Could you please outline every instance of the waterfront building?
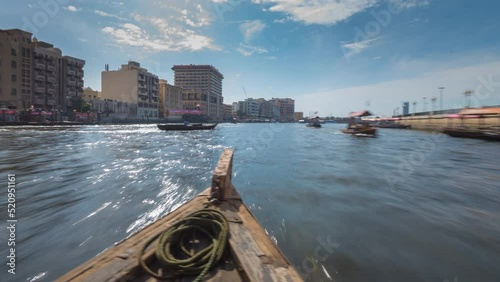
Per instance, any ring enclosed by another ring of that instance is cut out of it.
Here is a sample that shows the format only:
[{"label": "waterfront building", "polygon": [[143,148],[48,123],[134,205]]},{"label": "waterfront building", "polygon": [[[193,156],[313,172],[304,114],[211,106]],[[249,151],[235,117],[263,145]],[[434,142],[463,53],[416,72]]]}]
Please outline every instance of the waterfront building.
[{"label": "waterfront building", "polygon": [[72,99],[83,96],[83,90],[84,80],[83,82],[84,73],[83,68],[85,64],[85,61],[74,57],[67,56],[63,56],[62,61],[62,91],[63,95],[60,98],[60,102],[62,102],[62,108],[68,111],[74,110],[72,103]]},{"label": "waterfront building", "polygon": [[223,104],[224,111],[224,115],[223,119],[228,121],[232,121],[234,116],[233,111],[233,106],[228,104]]},{"label": "waterfront building", "polygon": [[100,112],[101,114],[101,122],[111,122],[121,120],[132,120],[137,119],[137,103],[132,103],[114,100],[108,99],[91,99],[90,101],[93,111]]},{"label": "waterfront building", "polygon": [[62,84],[63,75],[61,67],[62,55],[62,51],[51,44],[42,41],[38,41],[37,38],[33,38],[32,44],[33,62],[32,83],[33,81],[32,104],[35,109],[64,109],[63,105]]},{"label": "waterfront building", "polygon": [[0,30],[0,108],[7,108],[20,111],[29,109],[32,104],[32,62],[31,33],[17,29],[10,30]]},{"label": "waterfront building", "polygon": [[259,103],[255,100],[252,98],[248,98],[244,100],[246,101],[242,101],[241,107],[240,105],[240,110],[242,110],[243,114],[247,116],[247,117],[258,118],[259,116]]},{"label": "waterfront building", "polygon": [[101,98],[101,92],[97,90],[93,90],[92,88],[88,87],[87,87],[83,89],[83,98],[87,99],[88,101],[93,100],[100,100]]},{"label": "waterfront building", "polygon": [[264,98],[260,98],[255,100],[259,103],[259,116],[260,118],[269,119],[273,118],[273,106],[271,102],[264,99]]},{"label": "waterfront building", "polygon": [[221,120],[223,116],[223,106],[222,85],[223,75],[214,67],[210,65],[194,65],[175,65],[172,69],[174,72],[174,85],[183,88],[183,107],[187,110],[199,110],[211,120]]},{"label": "waterfront building", "polygon": [[304,119],[304,115],[303,112],[295,112],[294,115],[294,120],[297,121],[302,120]]},{"label": "waterfront building", "polygon": [[238,115],[239,107],[239,102],[233,102],[232,105],[232,111],[234,116],[237,116]]},{"label": "waterfront building", "polygon": [[147,69],[141,68],[138,62],[131,61],[121,66],[120,70],[110,71],[106,64],[106,70],[102,72],[102,99],[114,100],[134,104],[137,108],[137,118],[144,119],[155,119],[159,117],[159,78],[155,75],[147,71]]},{"label": "waterfront building", "polygon": [[31,109],[56,110],[67,112],[73,110],[71,103],[72,96],[83,96],[83,67],[86,61],[76,58],[62,55],[62,51],[52,44],[33,38],[31,33],[17,29],[0,31],[0,106],[23,111]]},{"label": "waterfront building", "polygon": [[169,111],[174,110],[178,111],[183,109],[182,90],[180,87],[168,84],[167,80],[160,79],[159,84],[159,118],[167,118],[169,115]]},{"label": "waterfront building", "polygon": [[285,122],[289,122],[294,121],[294,115],[295,109],[294,100],[290,98],[273,98],[269,101],[271,101],[275,108],[273,110],[273,114],[275,119]]},{"label": "waterfront building", "polygon": [[403,102],[403,116],[408,116],[409,114],[409,102]]}]

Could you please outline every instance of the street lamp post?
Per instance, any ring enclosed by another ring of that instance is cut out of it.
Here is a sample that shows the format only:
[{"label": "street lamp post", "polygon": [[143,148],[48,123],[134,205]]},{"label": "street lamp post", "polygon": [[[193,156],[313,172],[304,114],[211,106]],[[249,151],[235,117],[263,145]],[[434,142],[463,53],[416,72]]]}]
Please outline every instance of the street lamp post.
[{"label": "street lamp post", "polygon": [[465,98],[465,102],[464,106],[465,108],[469,108],[469,106],[470,98],[469,98],[473,93],[473,91],[471,90],[467,90],[463,93]]},{"label": "street lamp post", "polygon": [[431,115],[435,114],[434,113],[435,103],[437,99],[438,98],[435,97],[431,98]]},{"label": "street lamp post", "polygon": [[417,101],[415,101],[412,103],[413,107],[413,115],[417,114],[416,113],[416,111]]},{"label": "street lamp post", "polygon": [[440,111],[443,111],[443,95],[445,87],[442,87],[442,86],[438,88],[440,91]]},{"label": "street lamp post", "polygon": [[423,98],[423,112],[427,111],[426,110],[426,101],[427,97],[423,97],[422,100]]}]

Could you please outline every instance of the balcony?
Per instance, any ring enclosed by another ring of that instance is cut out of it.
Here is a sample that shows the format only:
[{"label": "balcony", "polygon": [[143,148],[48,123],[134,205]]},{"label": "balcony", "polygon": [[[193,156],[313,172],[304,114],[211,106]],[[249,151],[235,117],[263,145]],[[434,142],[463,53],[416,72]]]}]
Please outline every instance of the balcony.
[{"label": "balcony", "polygon": [[74,90],[69,90],[68,93],[69,96],[76,96],[76,91]]},{"label": "balcony", "polygon": [[36,72],[35,75],[35,79],[36,81],[40,81],[44,82],[46,80],[44,74],[40,72]]},{"label": "balcony", "polygon": [[76,86],[76,80],[67,80],[67,85],[72,86]]},{"label": "balcony", "polygon": [[83,80],[79,80],[78,82],[77,80],[77,86],[79,87],[83,87],[83,83],[84,85]]},{"label": "balcony", "polygon": [[145,80],[145,76],[143,75],[139,75],[139,81],[144,82]]},{"label": "balcony", "polygon": [[55,106],[56,104],[56,99],[48,99],[47,101],[47,105],[51,106]]},{"label": "balcony", "polygon": [[56,91],[55,87],[50,87],[47,89],[47,93],[53,95],[57,94],[56,93]]},{"label": "balcony", "polygon": [[56,71],[56,69],[55,64],[48,64],[47,66],[47,70],[54,72]]},{"label": "balcony", "polygon": [[34,86],[34,91],[37,93],[45,93],[45,86],[43,85],[38,84]]},{"label": "balcony", "polygon": [[82,70],[77,70],[77,76],[79,77],[83,77],[84,75],[84,71]]},{"label": "balcony", "polygon": [[35,98],[34,97],[34,101],[33,99],[35,105],[45,105],[45,99]]},{"label": "balcony", "polygon": [[35,67],[36,69],[40,69],[44,70],[45,68],[45,62],[42,60],[37,59],[36,61],[35,59]]},{"label": "balcony", "polygon": [[54,84],[56,81],[56,77],[51,75],[48,75],[47,77],[47,81]]},{"label": "balcony", "polygon": [[67,71],[67,75],[75,76],[76,75],[76,71],[73,69],[68,69]]}]

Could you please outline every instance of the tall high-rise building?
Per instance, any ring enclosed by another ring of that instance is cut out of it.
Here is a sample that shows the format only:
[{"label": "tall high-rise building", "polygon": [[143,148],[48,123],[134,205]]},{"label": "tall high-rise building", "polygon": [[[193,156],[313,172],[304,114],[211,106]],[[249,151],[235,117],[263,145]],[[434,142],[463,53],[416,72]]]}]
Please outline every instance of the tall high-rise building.
[{"label": "tall high-rise building", "polygon": [[4,108],[14,109],[20,111],[25,110],[30,108],[32,104],[32,52],[31,40],[32,34],[28,32],[16,29],[10,30],[0,30],[0,108]]},{"label": "tall high-rise building", "polygon": [[147,69],[141,68],[139,63],[131,61],[126,64],[122,65],[121,69],[114,71],[110,71],[107,69],[102,72],[102,98],[125,102],[132,103],[137,105],[137,118],[145,119],[150,118],[159,118],[159,77],[147,71]]},{"label": "tall high-rise building", "polygon": [[200,110],[212,120],[221,120],[223,117],[223,107],[222,84],[223,76],[217,69],[210,65],[175,65],[172,69],[174,72],[174,85],[183,88],[183,99],[184,109],[193,110]]}]

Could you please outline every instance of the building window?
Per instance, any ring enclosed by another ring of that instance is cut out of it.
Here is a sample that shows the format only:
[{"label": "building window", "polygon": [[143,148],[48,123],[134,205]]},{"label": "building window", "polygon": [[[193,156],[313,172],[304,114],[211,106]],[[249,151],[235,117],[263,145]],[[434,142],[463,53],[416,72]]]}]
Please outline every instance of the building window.
[{"label": "building window", "polygon": [[15,61],[11,61],[11,67],[13,68],[17,68],[17,62]]},{"label": "building window", "polygon": [[16,88],[12,88],[11,90],[11,94],[12,96],[16,96],[17,94],[17,89]]},{"label": "building window", "polygon": [[31,57],[31,54],[30,49],[27,49],[27,57]]},{"label": "building window", "polygon": [[12,78],[12,82],[16,82],[17,80],[17,75],[12,75],[11,80]]},{"label": "building window", "polygon": [[23,46],[21,49],[22,53],[21,51],[22,54],[22,57],[26,57],[26,50]]},{"label": "building window", "polygon": [[11,55],[13,56],[17,56],[17,51],[15,49],[11,49]]}]

